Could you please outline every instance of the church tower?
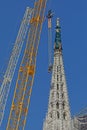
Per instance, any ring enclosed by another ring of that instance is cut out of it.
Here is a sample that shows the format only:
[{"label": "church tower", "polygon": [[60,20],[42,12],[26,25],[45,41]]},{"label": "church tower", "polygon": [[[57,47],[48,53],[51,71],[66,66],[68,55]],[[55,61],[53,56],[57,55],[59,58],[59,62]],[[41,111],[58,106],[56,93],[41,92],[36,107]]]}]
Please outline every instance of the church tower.
[{"label": "church tower", "polygon": [[54,49],[54,60],[52,72],[52,77],[51,82],[50,93],[49,98],[48,111],[46,115],[46,118],[43,125],[43,130],[71,130],[71,119],[69,103],[68,96],[66,80],[64,69],[63,59],[62,55],[62,51],[61,34],[61,29],[58,17],[57,19],[56,28],[55,40]]}]

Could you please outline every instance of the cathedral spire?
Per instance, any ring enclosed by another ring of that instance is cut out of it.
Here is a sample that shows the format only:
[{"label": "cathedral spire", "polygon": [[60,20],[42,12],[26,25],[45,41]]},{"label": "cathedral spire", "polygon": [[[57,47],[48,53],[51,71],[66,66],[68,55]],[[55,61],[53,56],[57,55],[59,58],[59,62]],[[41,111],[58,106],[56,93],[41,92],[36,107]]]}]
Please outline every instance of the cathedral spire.
[{"label": "cathedral spire", "polygon": [[55,48],[53,49],[57,49],[61,51],[62,50],[61,37],[61,30],[59,17],[58,19],[57,17],[56,28],[55,41]]},{"label": "cathedral spire", "polygon": [[64,68],[63,59],[61,51],[62,51],[61,36],[61,30],[60,25],[58,17],[57,19],[56,27],[55,42],[54,55],[54,59],[52,73],[51,85],[49,98],[48,109],[48,113],[47,111],[45,122],[44,120],[43,130],[71,130],[71,117],[69,104],[68,95],[66,80],[66,78]]}]

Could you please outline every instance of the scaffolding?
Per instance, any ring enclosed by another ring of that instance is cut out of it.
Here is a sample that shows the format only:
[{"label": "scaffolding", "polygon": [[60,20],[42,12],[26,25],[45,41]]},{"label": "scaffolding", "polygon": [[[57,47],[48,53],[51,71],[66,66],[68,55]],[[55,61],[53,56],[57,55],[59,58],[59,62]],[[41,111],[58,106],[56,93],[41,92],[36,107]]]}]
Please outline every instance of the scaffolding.
[{"label": "scaffolding", "polygon": [[75,116],[73,120],[74,126],[74,130],[87,130],[87,108],[86,108],[82,110],[79,114]]}]

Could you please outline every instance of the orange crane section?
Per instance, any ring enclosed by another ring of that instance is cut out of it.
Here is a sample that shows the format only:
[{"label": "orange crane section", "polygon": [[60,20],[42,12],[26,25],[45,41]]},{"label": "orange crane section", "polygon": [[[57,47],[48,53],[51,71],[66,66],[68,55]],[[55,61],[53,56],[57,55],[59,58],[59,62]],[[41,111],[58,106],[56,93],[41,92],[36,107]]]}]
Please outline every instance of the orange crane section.
[{"label": "orange crane section", "polygon": [[26,120],[28,112],[29,104],[30,104],[30,100],[34,79],[36,64],[36,59],[38,48],[40,37],[42,26],[42,25],[44,18],[44,14],[47,0],[37,0],[34,5],[34,9],[32,17],[30,21],[30,29],[28,35],[27,42],[24,54],[19,71],[18,76],[14,93],[14,95],[11,108],[10,113],[6,130],[24,130],[25,124],[26,124]]}]

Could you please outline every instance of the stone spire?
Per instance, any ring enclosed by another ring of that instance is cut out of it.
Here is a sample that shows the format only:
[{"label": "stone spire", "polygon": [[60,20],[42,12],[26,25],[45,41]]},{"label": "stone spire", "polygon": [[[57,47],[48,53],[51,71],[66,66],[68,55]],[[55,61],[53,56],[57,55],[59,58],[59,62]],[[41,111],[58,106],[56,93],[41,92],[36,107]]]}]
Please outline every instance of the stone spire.
[{"label": "stone spire", "polygon": [[54,60],[52,74],[51,84],[50,91],[49,100],[48,109],[48,113],[47,111],[45,122],[44,120],[43,130],[71,130],[71,118],[69,105],[68,96],[66,80],[64,69],[62,53],[61,35],[61,30],[59,20],[57,17],[56,30],[55,38],[54,55]]}]

